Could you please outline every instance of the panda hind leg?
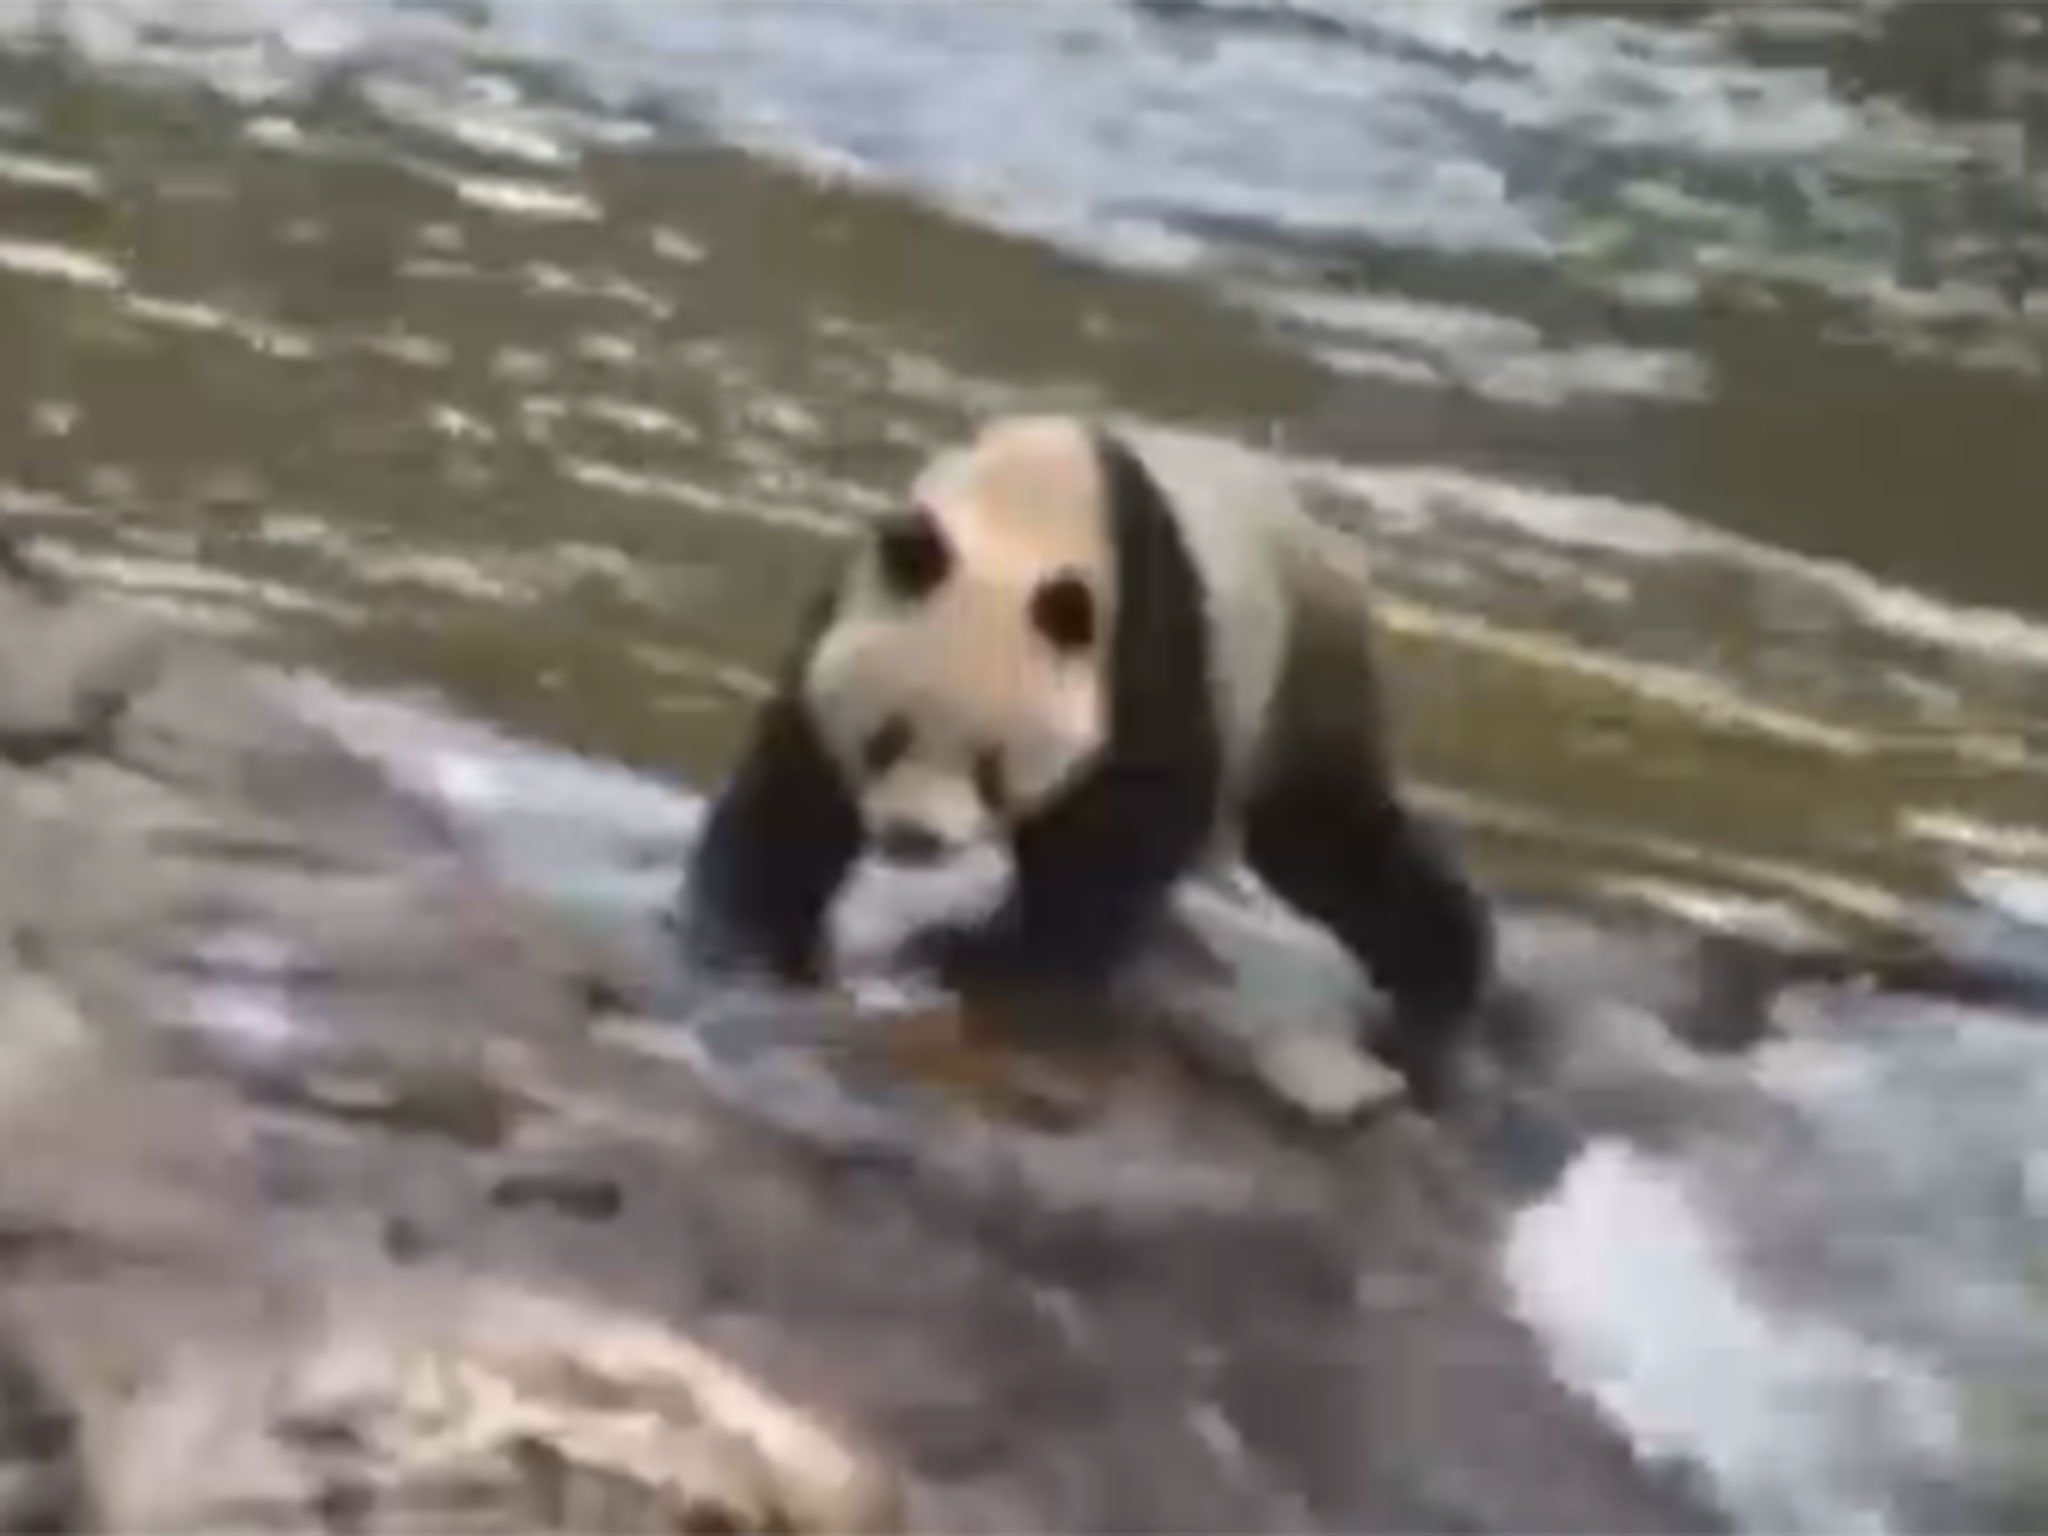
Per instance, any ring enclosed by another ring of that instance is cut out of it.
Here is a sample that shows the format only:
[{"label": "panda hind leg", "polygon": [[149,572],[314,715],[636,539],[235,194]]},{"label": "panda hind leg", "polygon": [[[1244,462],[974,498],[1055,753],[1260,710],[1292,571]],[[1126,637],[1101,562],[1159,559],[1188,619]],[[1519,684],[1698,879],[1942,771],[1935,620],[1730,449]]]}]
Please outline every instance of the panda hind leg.
[{"label": "panda hind leg", "polygon": [[1432,832],[1394,799],[1382,778],[1341,762],[1296,764],[1261,789],[1248,807],[1245,824],[1245,855],[1263,880],[1293,907],[1335,934],[1394,1003],[1393,1024],[1380,1053],[1406,1077],[1416,1098],[1427,1107],[1439,1100],[1452,1054],[1490,977],[1493,944],[1491,921],[1482,899]]}]

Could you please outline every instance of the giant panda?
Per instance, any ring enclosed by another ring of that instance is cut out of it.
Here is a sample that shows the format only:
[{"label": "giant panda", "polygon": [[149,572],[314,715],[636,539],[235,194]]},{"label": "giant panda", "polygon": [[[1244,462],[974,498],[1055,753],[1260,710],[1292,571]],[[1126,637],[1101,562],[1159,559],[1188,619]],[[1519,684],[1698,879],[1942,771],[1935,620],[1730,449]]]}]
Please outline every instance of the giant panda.
[{"label": "giant panda", "polygon": [[1207,861],[1239,855],[1283,901],[1339,938],[1395,1006],[1382,1051],[1424,1095],[1489,978],[1493,933],[1485,904],[1443,847],[1399,800],[1391,777],[1362,552],[1300,508],[1277,465],[1219,440],[1059,416],[1000,417],[924,466],[900,509],[880,518],[821,597],[736,769],[711,808],[686,884],[685,944],[699,963],[762,968],[792,982],[819,977],[829,905],[863,851],[900,864],[929,864],[995,838],[1011,851],[1011,889],[992,918],[942,931],[926,947],[950,980],[1098,985],[1132,952],[1179,879]]}]

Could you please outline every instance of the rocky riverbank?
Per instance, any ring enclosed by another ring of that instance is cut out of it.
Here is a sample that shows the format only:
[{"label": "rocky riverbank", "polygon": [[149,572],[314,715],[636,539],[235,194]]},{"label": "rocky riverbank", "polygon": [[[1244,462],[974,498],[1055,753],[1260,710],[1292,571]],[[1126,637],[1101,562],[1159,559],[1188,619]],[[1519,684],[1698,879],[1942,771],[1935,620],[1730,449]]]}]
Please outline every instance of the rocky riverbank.
[{"label": "rocky riverbank", "polygon": [[1495,1208],[1447,1145],[1398,1110],[1332,1130],[1274,1114],[1232,1081],[1137,1052],[1056,1071],[1057,1093],[964,1040],[965,1024],[931,1008],[857,1030],[850,1005],[758,998],[691,1028],[652,1017],[621,955],[503,883],[474,846],[273,674],[56,586],[10,558],[0,590],[0,1394],[0,1522],[11,1528],[191,1529],[1698,1529],[1715,1519],[1642,1467],[1551,1370],[1497,1293]]}]

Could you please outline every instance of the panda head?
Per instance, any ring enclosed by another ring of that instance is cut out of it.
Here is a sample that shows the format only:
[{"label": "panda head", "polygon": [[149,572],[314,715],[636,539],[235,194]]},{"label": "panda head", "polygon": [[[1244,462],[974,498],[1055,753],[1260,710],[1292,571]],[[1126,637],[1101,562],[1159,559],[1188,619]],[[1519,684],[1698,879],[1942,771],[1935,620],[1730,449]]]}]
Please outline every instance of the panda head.
[{"label": "panda head", "polygon": [[1015,419],[994,424],[964,447],[938,457],[916,479],[904,508],[880,521],[858,552],[802,677],[807,706],[855,801],[871,850],[898,863],[930,863],[1007,834],[1086,772],[1105,750],[1112,724],[1110,651],[1117,614],[1116,552],[1105,469],[1096,439],[1084,424],[1063,419]]}]

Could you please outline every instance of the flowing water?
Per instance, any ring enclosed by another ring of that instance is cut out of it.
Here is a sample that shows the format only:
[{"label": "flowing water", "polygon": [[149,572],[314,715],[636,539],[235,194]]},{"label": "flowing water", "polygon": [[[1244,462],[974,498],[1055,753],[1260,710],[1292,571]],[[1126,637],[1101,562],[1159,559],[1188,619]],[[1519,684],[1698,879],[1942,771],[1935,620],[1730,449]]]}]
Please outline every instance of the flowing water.
[{"label": "flowing water", "polygon": [[418,683],[551,738],[700,781],[720,769],[835,538],[895,491],[916,453],[990,407],[1094,403],[1238,434],[1289,455],[1328,512],[1372,536],[1385,582],[1406,755],[1502,880],[1669,901],[1757,896],[1829,918],[1876,919],[1983,843],[2038,860],[2048,817],[2039,711],[2048,659],[2048,389],[2048,206],[2035,142],[2048,114],[2046,17],[2028,8],[1151,3],[923,4],[876,0],[658,6],[625,0],[8,0],[0,6],[0,490],[9,519],[110,581],[349,676]]},{"label": "flowing water", "polygon": [[523,733],[699,785],[728,763],[810,587],[858,518],[889,503],[919,454],[993,407],[1100,406],[1245,437],[1285,457],[1322,511],[1370,538],[1381,574],[1403,757],[1500,887],[1860,928],[1981,868],[2048,866],[2048,12],[2028,5],[1178,0],[701,0],[0,0],[0,520],[91,578],[345,680],[418,688]]}]

